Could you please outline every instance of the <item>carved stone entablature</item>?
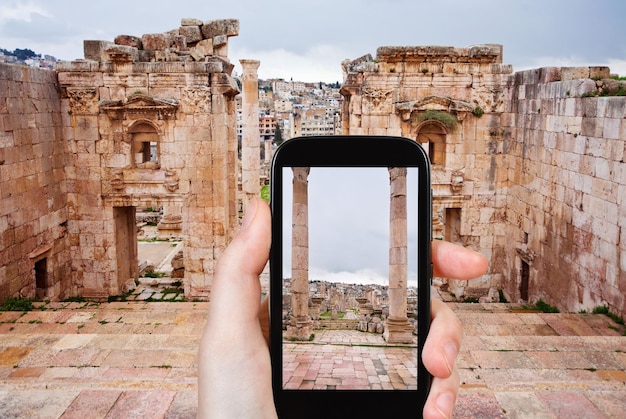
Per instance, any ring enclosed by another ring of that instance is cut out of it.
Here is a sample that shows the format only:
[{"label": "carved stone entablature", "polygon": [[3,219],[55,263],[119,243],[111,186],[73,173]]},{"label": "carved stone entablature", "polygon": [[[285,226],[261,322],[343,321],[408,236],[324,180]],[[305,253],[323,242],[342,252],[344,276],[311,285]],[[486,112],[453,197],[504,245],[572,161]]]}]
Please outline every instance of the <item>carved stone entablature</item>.
[{"label": "carved stone entablature", "polygon": [[175,118],[176,111],[178,110],[179,104],[177,100],[171,99],[156,98],[146,95],[132,95],[125,103],[121,100],[100,101],[100,109],[108,115],[112,120],[127,119],[136,119],[167,120]]},{"label": "carved stone entablature", "polygon": [[203,86],[197,87],[190,87],[182,90],[181,106],[183,112],[188,113],[200,112],[201,113],[211,113],[211,92],[210,88]]},{"label": "carved stone entablature", "polygon": [[458,170],[453,170],[451,174],[451,188],[453,193],[457,193],[461,191],[463,189],[464,181],[464,174],[463,170],[457,169]]},{"label": "carved stone entablature", "polygon": [[94,88],[72,88],[68,87],[66,90],[69,102],[71,113],[75,115],[84,114],[97,114],[98,110],[97,95],[97,90]]},{"label": "carved stone entablature", "polygon": [[175,192],[179,187],[179,177],[175,171],[171,170],[166,170],[165,172],[165,176],[164,187],[170,192]]},{"label": "carved stone entablature", "polygon": [[455,114],[458,120],[462,121],[467,113],[473,111],[474,107],[468,102],[461,100],[438,96],[428,96],[420,100],[396,103],[395,106],[396,112],[400,114],[403,121],[407,121],[411,119],[411,114],[416,111],[426,111],[433,110],[451,113]]},{"label": "carved stone entablature", "polygon": [[134,168],[126,167],[112,170],[108,181],[110,186],[109,188],[105,188],[110,196],[117,196],[121,194],[161,196],[172,196],[169,194],[177,194],[184,193],[187,191],[181,191],[181,185],[178,171],[169,169],[162,169],[158,168],[151,170],[145,170],[142,168]]},{"label": "carved stone entablature", "polygon": [[363,96],[369,99],[372,103],[375,108],[377,108],[383,103],[389,100],[390,96],[393,91],[393,89],[388,90],[376,89],[368,87],[364,87],[362,90]]}]

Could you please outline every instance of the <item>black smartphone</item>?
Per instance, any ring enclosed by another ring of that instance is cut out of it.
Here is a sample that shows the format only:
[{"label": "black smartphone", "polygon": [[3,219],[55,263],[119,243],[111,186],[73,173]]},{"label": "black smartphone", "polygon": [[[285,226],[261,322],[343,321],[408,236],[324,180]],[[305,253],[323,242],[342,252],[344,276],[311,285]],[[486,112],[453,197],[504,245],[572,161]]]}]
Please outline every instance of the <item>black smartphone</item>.
[{"label": "black smartphone", "polygon": [[420,417],[429,391],[431,377],[422,364],[421,353],[430,326],[430,309],[432,217],[432,198],[428,157],[419,144],[407,138],[383,136],[315,136],[290,139],[279,146],[273,158],[270,177],[272,220],[272,242],[270,260],[270,342],[273,392],[279,418],[336,418]]}]

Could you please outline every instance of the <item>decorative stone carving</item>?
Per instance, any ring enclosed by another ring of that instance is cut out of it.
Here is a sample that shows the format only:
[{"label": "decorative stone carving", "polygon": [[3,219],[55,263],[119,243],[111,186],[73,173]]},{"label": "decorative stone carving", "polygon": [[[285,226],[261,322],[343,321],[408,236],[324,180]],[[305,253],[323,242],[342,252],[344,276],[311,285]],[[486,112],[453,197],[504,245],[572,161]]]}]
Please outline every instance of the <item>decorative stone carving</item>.
[{"label": "decorative stone carving", "polygon": [[407,121],[411,119],[411,114],[415,111],[424,111],[435,110],[450,113],[455,115],[459,121],[462,121],[467,113],[473,111],[474,107],[468,102],[461,100],[438,96],[428,96],[420,100],[396,103],[395,108],[396,112],[400,114],[403,121]]},{"label": "decorative stone carving", "polygon": [[463,187],[464,183],[464,173],[462,170],[458,169],[457,170],[453,170],[451,174],[451,188],[453,193],[457,193],[461,191]]},{"label": "decorative stone carving", "polygon": [[98,112],[97,103],[97,90],[94,88],[68,88],[66,89],[69,100],[70,109],[73,115],[86,114],[94,114]]},{"label": "decorative stone carving", "polygon": [[163,120],[174,119],[180,103],[174,99],[154,98],[147,95],[138,94],[130,97],[125,104],[122,100],[100,101],[100,110],[104,112],[113,120],[126,119],[136,119]]},{"label": "decorative stone carving", "polygon": [[183,113],[211,113],[211,90],[207,87],[190,87],[182,90],[181,104]]},{"label": "decorative stone carving", "polygon": [[175,192],[179,187],[179,177],[176,172],[171,170],[167,170],[165,173],[165,177],[164,186],[169,192]]},{"label": "decorative stone carving", "polygon": [[113,173],[113,174],[110,182],[113,189],[113,190],[118,192],[123,190],[124,188],[124,174],[122,170],[118,170]]},{"label": "decorative stone carving", "polygon": [[480,90],[475,93],[477,97],[474,100],[474,102],[480,105],[486,112],[497,112],[499,113],[504,111],[504,96],[502,93],[502,89],[483,89],[485,90]]},{"label": "decorative stone carving", "polygon": [[363,96],[369,99],[375,108],[380,108],[381,103],[385,102],[389,99],[390,95],[393,91],[392,89],[390,90],[375,89],[367,87],[363,87]]}]

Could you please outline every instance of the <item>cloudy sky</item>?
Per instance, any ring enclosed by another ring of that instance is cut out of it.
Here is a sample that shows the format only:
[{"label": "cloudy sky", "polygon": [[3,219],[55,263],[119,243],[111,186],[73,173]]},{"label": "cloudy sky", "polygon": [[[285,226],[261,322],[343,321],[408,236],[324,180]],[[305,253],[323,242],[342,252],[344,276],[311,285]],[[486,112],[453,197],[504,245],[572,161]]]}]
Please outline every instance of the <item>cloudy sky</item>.
[{"label": "cloudy sky", "polygon": [[[309,280],[386,285],[389,269],[390,190],[388,169],[383,167],[350,168],[311,167],[308,179],[309,270]],[[407,176],[407,227],[409,264],[408,269],[408,285],[417,286],[417,193],[417,181],[418,173],[416,168],[409,168]],[[291,278],[292,170],[286,167],[283,171],[283,276]]]},{"label": "cloudy sky", "polygon": [[320,0],[303,2],[282,0],[259,1],[255,0],[185,0],[181,1],[137,0],[80,1],[75,0],[0,0],[0,47],[6,49],[27,48],[65,60],[83,58],[82,42],[86,39],[111,41],[119,34],[137,35],[164,32],[178,27],[182,18],[197,18],[205,21],[226,18],[237,18],[240,22],[240,34],[229,43],[230,58],[239,73],[239,58],[260,59],[259,77],[264,78],[278,77],[303,81],[342,81],[340,62],[345,59],[354,59],[368,53],[375,55],[378,46],[431,45],[463,47],[484,43],[502,44],[504,48],[504,63],[513,65],[515,71],[544,66],[607,65],[616,73],[626,77],[626,2],[622,0],[541,0],[502,1],[498,0],[386,0]]}]

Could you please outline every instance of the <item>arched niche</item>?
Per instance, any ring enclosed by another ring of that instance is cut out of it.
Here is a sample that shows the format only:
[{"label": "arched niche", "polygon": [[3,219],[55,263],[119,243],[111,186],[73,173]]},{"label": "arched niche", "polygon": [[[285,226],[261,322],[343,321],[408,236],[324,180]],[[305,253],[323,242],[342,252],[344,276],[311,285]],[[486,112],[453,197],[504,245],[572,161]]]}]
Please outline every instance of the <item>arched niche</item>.
[{"label": "arched niche", "polygon": [[160,136],[156,127],[150,121],[138,121],[131,126],[128,130],[131,140],[132,151],[131,166],[137,168],[145,168],[156,169],[160,168]]},{"label": "arched niche", "polygon": [[446,154],[446,143],[447,129],[441,122],[430,120],[422,123],[417,129],[417,136],[416,141],[421,144],[426,151],[433,166],[445,166]]}]

